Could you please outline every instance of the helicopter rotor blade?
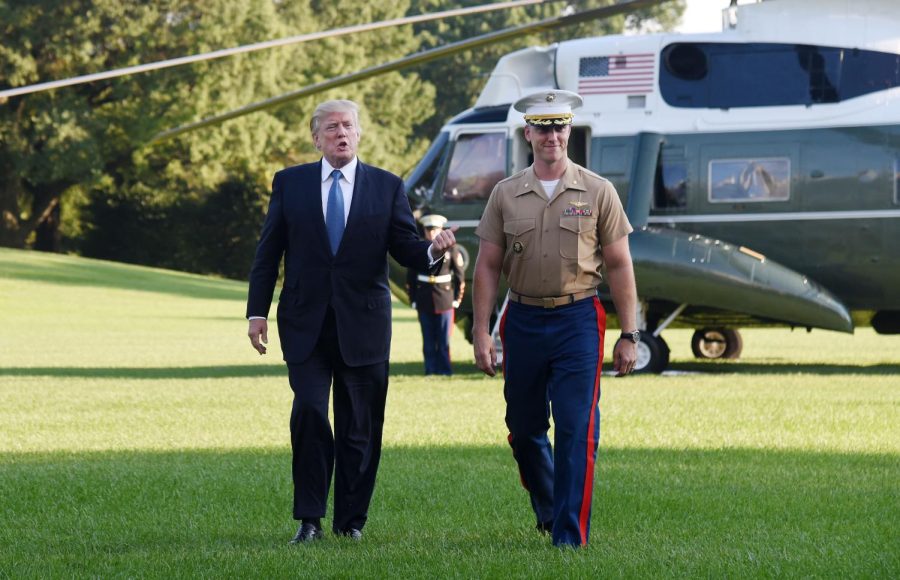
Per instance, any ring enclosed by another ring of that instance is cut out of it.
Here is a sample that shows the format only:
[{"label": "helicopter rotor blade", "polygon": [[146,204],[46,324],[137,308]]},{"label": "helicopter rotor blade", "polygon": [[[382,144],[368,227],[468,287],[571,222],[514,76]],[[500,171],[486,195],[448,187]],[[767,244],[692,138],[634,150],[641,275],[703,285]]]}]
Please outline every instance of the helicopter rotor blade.
[{"label": "helicopter rotor blade", "polygon": [[179,126],[158,134],[151,139],[150,143],[166,140],[185,133],[225,122],[232,119],[263,110],[279,106],[290,101],[319,93],[365,79],[435,60],[445,56],[527,34],[546,31],[591,20],[602,19],[664,3],[671,0],[630,0],[630,1],[549,18],[537,22],[521,25],[482,35],[424,51],[399,59],[340,76],[236,109],[195,122]]},{"label": "helicopter rotor blade", "polygon": [[299,35],[229,48],[198,54],[137,65],[63,79],[7,89],[0,91],[0,105],[12,97],[118,77],[168,68],[273,48],[298,44],[325,38],[331,38],[390,27],[493,11],[530,5],[555,3],[563,0],[509,0],[511,1],[450,10],[428,14],[423,14]]}]

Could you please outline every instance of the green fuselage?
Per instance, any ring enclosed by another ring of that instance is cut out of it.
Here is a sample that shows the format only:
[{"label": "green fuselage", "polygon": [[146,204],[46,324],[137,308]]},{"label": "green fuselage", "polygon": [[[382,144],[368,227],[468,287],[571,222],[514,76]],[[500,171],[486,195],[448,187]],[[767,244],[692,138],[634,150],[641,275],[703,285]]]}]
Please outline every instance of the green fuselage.
[{"label": "green fuselage", "polygon": [[[900,126],[878,126],[827,129],[734,133],[664,135],[659,159],[661,164],[683,165],[685,177],[683,207],[663,207],[658,202],[650,206],[649,225],[700,234],[749,248],[815,280],[836,295],[851,311],[900,310],[900,193],[897,189]],[[716,159],[787,159],[790,170],[788,198],[772,201],[740,200],[710,201],[710,162]],[[635,139],[631,136],[592,139],[590,167],[613,182],[626,200],[631,180],[630,170]]]}]

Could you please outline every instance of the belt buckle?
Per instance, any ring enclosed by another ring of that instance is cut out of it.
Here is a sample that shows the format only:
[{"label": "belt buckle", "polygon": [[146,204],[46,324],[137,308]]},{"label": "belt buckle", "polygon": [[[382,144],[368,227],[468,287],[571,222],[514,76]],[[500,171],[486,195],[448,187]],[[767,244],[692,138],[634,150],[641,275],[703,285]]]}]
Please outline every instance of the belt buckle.
[{"label": "belt buckle", "polygon": [[430,275],[429,278],[429,283],[434,284],[435,282],[435,277],[434,275]]},{"label": "belt buckle", "polygon": [[555,298],[553,297],[544,297],[540,300],[542,300],[542,304],[543,308],[548,309],[552,309],[556,307]]}]

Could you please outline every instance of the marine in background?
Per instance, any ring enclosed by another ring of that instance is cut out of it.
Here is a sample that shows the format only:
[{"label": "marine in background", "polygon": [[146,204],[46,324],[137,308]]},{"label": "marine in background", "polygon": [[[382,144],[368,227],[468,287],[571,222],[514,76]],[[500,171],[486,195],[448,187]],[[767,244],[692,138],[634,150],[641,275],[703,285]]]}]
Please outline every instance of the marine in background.
[{"label": "marine in background", "polygon": [[[454,312],[459,306],[465,292],[465,263],[461,251],[456,247],[452,247],[446,254],[441,268],[433,274],[413,269],[408,270],[406,289],[413,307],[417,310],[423,338],[423,352],[426,375],[452,375],[452,367],[450,349],[450,340],[455,318]],[[420,222],[423,229],[425,240],[433,240],[447,222],[446,218],[436,214],[421,217]]]}]

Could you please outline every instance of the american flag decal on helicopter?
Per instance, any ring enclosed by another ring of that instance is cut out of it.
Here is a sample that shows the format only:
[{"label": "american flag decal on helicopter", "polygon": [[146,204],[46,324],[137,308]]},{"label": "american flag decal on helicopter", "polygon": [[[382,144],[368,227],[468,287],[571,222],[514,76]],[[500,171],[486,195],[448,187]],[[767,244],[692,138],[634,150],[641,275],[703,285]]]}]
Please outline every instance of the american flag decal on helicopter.
[{"label": "american flag decal on helicopter", "polygon": [[586,57],[580,58],[579,67],[578,92],[582,95],[625,94],[645,94],[653,91],[655,54],[650,53],[626,54],[607,56]]}]

